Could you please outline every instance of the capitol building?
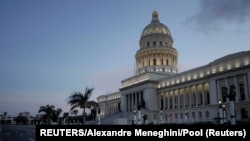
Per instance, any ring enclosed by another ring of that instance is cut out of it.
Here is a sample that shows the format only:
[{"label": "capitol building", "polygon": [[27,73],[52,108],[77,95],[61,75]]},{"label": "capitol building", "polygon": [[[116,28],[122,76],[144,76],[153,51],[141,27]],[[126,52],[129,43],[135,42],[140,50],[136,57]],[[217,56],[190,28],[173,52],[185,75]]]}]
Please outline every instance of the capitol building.
[{"label": "capitol building", "polygon": [[250,51],[243,51],[216,58],[204,65],[190,70],[178,73],[178,50],[173,47],[173,39],[170,31],[167,26],[160,22],[157,11],[153,11],[151,21],[143,30],[140,37],[138,50],[135,54],[136,66],[135,75],[121,81],[121,87],[115,92],[97,97],[97,101],[99,105],[100,113],[100,124],[124,124],[128,125],[135,124],[161,124],[174,123],[181,124],[186,123],[211,122],[220,124],[227,123],[234,124],[239,121],[249,121],[250,117]]}]

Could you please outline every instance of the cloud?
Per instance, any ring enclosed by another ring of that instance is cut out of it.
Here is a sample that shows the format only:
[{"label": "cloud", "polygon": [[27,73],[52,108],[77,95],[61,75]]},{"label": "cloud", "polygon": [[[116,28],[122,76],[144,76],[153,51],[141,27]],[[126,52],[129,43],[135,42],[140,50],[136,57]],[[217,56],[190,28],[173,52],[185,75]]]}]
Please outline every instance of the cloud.
[{"label": "cloud", "polygon": [[248,0],[201,0],[200,5],[200,11],[193,16],[186,19],[185,23],[193,25],[193,23],[195,23],[196,29],[205,31],[212,30],[216,30],[224,26],[225,23],[233,23],[242,24],[246,22],[246,21],[250,19],[250,1]]}]

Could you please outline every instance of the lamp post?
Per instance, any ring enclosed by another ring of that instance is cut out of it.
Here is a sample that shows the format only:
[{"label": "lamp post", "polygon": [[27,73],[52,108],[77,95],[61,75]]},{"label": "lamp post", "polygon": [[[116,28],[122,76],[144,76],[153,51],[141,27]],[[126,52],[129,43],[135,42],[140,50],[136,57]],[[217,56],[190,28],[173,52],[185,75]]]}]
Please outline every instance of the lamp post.
[{"label": "lamp post", "polygon": [[235,113],[234,103],[235,99],[236,91],[236,87],[233,85],[231,85],[230,88],[229,95],[227,89],[228,88],[224,87],[223,94],[224,95],[229,99],[229,103],[230,113],[231,116],[230,117],[231,125],[235,125],[236,124]]},{"label": "lamp post", "polygon": [[223,123],[225,124],[227,120],[226,112],[225,105],[224,103],[222,106],[223,107],[222,111],[223,115]]},{"label": "lamp post", "polygon": [[100,119],[100,115],[101,111],[99,107],[98,109],[98,125],[102,124],[101,123]]},{"label": "lamp post", "polygon": [[141,125],[141,109],[140,111],[141,105],[139,104],[137,105],[138,113],[138,125]]},{"label": "lamp post", "polygon": [[134,117],[133,124],[136,124],[136,108],[134,106]]},{"label": "lamp post", "polygon": [[189,112],[185,111],[185,123],[188,124],[188,113]]},{"label": "lamp post", "polygon": [[223,119],[222,115],[223,117],[222,108],[222,104],[221,100],[218,101],[219,105],[219,118],[218,116],[219,120],[219,124],[223,124]]},{"label": "lamp post", "polygon": [[236,92],[235,91],[235,87],[236,86],[232,85],[230,87],[230,92],[228,96],[229,98],[230,111],[231,119],[231,125],[235,125],[236,124],[235,113],[234,103],[235,99]]},{"label": "lamp post", "polygon": [[164,111],[160,110],[160,124],[163,124],[163,112]]},{"label": "lamp post", "polygon": [[166,114],[166,122],[169,123],[170,123],[169,120],[169,114]]}]

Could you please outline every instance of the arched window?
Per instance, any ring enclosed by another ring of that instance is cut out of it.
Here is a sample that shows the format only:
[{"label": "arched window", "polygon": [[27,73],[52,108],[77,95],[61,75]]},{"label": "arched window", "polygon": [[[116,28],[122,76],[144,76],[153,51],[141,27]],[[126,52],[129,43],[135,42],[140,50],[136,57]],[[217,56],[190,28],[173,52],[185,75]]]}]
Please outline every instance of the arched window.
[{"label": "arched window", "polygon": [[156,41],[153,41],[153,46],[156,46]]},{"label": "arched window", "polygon": [[183,119],[183,113],[180,113],[180,119]]},{"label": "arched window", "polygon": [[196,112],[192,112],[192,118],[195,119],[196,118],[195,113]]},{"label": "arched window", "polygon": [[199,118],[202,118],[202,112],[200,110],[199,114]]},{"label": "arched window", "polygon": [[205,113],[205,117],[208,118],[210,117],[209,111],[206,111]]}]

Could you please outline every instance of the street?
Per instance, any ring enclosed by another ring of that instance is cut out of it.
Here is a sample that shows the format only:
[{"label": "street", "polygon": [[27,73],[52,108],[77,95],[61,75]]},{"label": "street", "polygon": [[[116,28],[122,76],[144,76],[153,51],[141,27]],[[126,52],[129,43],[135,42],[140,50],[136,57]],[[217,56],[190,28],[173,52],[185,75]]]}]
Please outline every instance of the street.
[{"label": "street", "polygon": [[35,133],[36,135],[35,125],[0,125],[0,141],[35,141]]}]

